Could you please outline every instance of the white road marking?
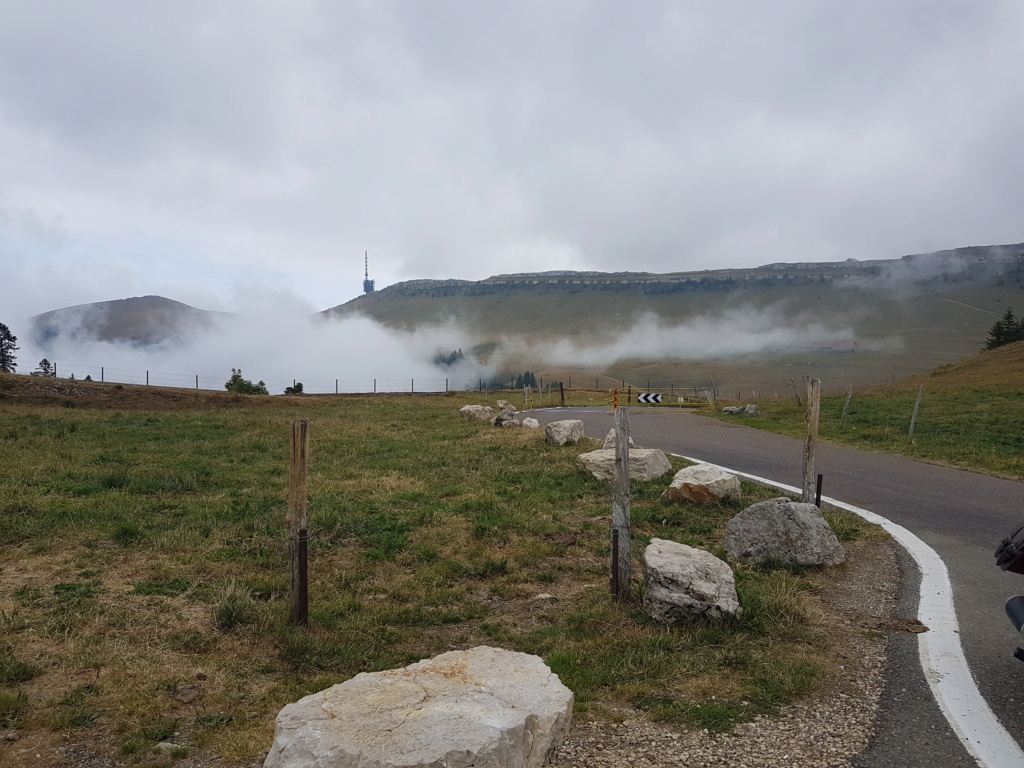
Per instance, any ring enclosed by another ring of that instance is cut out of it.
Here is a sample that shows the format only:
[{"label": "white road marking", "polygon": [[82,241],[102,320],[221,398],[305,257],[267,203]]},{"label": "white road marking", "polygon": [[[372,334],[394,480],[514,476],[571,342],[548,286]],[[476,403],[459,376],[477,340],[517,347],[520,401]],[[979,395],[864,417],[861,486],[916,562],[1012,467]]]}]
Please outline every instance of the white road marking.
[{"label": "white road marking", "polygon": [[[918,619],[930,629],[918,635],[919,656],[925,676],[935,699],[953,730],[968,751],[983,768],[1020,768],[1024,763],[1024,752],[1001,724],[981,695],[970,672],[960,641],[952,587],[945,564],[934,550],[909,530],[877,514],[832,498],[822,497],[822,501],[855,514],[885,529],[914,559],[921,573]],[[800,495],[801,489],[724,467],[719,468],[758,483]],[[681,456],[690,462],[707,463],[699,459]]]}]

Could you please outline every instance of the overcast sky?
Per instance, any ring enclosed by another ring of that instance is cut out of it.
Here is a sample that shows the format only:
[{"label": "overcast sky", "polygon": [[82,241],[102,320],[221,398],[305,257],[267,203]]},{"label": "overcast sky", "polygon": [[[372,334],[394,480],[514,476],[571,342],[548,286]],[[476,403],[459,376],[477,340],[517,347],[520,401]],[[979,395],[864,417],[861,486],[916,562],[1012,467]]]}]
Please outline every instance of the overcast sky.
[{"label": "overcast sky", "polygon": [[410,278],[482,278],[496,273],[553,269],[676,271],[794,261],[884,258],[972,244],[1024,241],[1024,65],[1024,5],[1016,0],[693,2],[461,1],[384,2],[161,0],[0,0],[0,321],[74,304],[156,293],[207,309],[236,310],[240,296],[263,290],[292,292],[320,310],[360,294],[365,250],[378,287]]}]

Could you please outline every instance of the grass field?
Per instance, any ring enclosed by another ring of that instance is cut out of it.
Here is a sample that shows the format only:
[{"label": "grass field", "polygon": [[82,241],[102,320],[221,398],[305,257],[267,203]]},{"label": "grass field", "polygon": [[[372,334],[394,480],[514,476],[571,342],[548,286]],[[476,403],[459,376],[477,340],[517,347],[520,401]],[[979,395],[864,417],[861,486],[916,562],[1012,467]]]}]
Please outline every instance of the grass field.
[{"label": "grass field", "polygon": [[[890,386],[853,393],[845,422],[842,417],[846,395],[822,397],[819,435],[822,440],[864,449],[882,451],[1024,481],[1024,343],[1017,343],[983,353],[953,365],[945,365],[926,375],[914,376]],[[805,435],[805,408],[797,406],[793,397],[760,401],[761,419],[743,419],[745,424],[798,436]],[[919,391],[922,395],[912,441],[908,433]]]},{"label": "grass field", "polygon": [[[801,570],[737,567],[743,618],[668,629],[654,624],[634,605],[615,606],[608,597],[610,488],[576,469],[577,448],[545,445],[542,430],[503,430],[460,420],[457,408],[480,399],[462,396],[305,398],[257,397],[111,386],[0,376],[0,725],[17,740],[0,740],[0,764],[48,765],[55,746],[72,744],[139,765],[172,765],[187,758],[220,758],[227,764],[259,758],[271,744],[274,715],[284,704],[364,671],[395,667],[448,650],[488,644],[540,654],[577,696],[577,711],[613,719],[624,705],[645,708],[651,716],[718,730],[776,708],[827,680],[833,652],[819,619],[814,584]],[[284,534],[289,422],[300,417],[311,420],[310,519],[311,625],[306,631],[286,626],[288,575]],[[634,556],[654,535],[720,551],[725,520],[747,504],[773,493],[746,485],[744,502],[708,507],[660,502],[667,479],[634,485]],[[845,541],[879,535],[854,518],[832,515],[832,523]],[[169,739],[180,746],[157,757],[153,745]]]}]

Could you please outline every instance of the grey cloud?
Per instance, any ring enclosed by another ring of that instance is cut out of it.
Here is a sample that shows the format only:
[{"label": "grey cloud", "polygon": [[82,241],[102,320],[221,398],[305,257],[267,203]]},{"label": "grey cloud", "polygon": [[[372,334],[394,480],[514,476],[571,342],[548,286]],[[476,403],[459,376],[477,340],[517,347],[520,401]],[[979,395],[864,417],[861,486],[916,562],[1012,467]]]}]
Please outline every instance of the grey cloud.
[{"label": "grey cloud", "polygon": [[45,220],[61,217],[69,242],[94,265],[123,263],[127,253],[103,248],[123,238],[180,246],[182,283],[204,281],[192,265],[201,257],[270,283],[284,270],[318,307],[336,305],[357,291],[363,249],[370,249],[378,284],[417,277],[483,277],[497,272],[547,268],[679,270],[752,265],[769,261],[888,257],[967,244],[1018,241],[1022,187],[1017,139],[1024,120],[1024,76],[1016,61],[1024,14],[1013,1],[826,4],[801,0],[771,4],[562,2],[480,3],[246,2],[34,3],[5,1],[0,44],[0,199],[12,199]]}]

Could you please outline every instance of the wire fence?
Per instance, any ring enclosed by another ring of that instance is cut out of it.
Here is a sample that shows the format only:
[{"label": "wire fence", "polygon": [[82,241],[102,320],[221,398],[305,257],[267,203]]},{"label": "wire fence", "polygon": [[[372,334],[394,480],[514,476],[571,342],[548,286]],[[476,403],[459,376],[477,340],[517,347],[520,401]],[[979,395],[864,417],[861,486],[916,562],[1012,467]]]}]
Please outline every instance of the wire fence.
[{"label": "wire fence", "polygon": [[[278,380],[263,382],[270,393],[279,394],[302,383],[302,394],[347,394],[432,393],[504,390],[521,391],[515,376],[506,381],[488,377],[429,377],[348,379],[344,378],[324,379]],[[52,362],[53,375],[58,378],[133,385],[214,391],[224,391],[227,377],[214,377],[197,374],[170,373],[152,370],[138,370],[74,363]],[[532,391],[557,390],[558,386],[609,390],[631,386],[629,382],[600,374],[584,374],[558,379],[539,377]]]}]

